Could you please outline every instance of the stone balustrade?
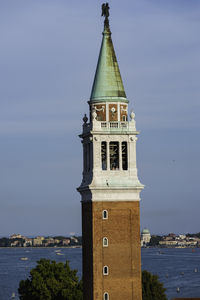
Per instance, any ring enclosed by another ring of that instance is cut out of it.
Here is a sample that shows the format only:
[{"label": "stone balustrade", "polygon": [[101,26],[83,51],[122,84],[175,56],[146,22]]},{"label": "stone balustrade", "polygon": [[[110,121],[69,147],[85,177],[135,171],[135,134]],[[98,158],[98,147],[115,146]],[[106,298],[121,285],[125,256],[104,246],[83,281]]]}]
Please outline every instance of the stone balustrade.
[{"label": "stone balustrade", "polygon": [[129,131],[132,132],[136,132],[135,121],[132,120],[128,122],[123,121],[117,122],[119,121],[109,121],[111,122],[93,120],[93,122],[91,123],[84,123],[83,126],[83,134],[87,134],[88,133],[92,130],[93,131],[103,131],[101,132],[110,131],[114,131],[121,132],[125,131],[125,132]]}]

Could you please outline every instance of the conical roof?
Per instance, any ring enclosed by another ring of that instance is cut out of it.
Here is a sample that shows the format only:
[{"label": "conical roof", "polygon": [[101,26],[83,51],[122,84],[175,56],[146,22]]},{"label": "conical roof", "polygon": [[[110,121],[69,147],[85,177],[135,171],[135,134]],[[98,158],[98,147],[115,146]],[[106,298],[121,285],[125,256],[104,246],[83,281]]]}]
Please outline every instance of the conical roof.
[{"label": "conical roof", "polygon": [[99,101],[117,101],[128,102],[125,92],[118,64],[113,45],[111,37],[111,32],[109,27],[109,23],[105,21],[102,42],[98,61],[94,80],[91,94],[90,101],[94,102]]}]

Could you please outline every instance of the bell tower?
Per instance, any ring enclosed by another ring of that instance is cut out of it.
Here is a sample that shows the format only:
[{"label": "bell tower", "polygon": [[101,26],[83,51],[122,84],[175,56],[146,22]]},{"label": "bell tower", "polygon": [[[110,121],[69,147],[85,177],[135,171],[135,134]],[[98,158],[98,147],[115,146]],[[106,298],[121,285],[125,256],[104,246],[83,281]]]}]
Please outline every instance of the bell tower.
[{"label": "bell tower", "polygon": [[142,300],[141,279],[140,221],[140,193],[144,186],[140,182],[137,175],[136,158],[136,144],[138,132],[135,125],[135,115],[133,110],[130,114],[130,120],[128,120],[128,103],[112,41],[109,23],[109,4],[102,4],[102,14],[105,18],[102,42],[89,103],[89,118],[85,115],[83,119],[83,125],[81,137],[83,148],[83,177],[81,185],[78,189],[82,198],[82,225],[83,247],[83,278],[84,300]]}]

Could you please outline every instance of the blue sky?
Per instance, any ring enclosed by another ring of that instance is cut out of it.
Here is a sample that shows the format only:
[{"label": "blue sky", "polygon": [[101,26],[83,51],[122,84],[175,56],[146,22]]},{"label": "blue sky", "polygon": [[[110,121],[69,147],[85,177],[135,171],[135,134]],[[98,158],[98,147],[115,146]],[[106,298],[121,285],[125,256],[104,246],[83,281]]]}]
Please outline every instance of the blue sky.
[{"label": "blue sky", "polygon": [[[82,117],[88,110],[87,100],[89,99],[100,47],[103,22],[101,15],[101,2],[92,0],[85,1],[53,0],[0,0],[0,169],[0,235],[8,235],[17,232],[28,235],[37,234],[68,234],[72,232],[81,233],[80,196],[75,189],[81,183],[82,162],[82,150],[78,135],[81,131]],[[200,4],[199,0],[147,0],[115,1],[111,0],[110,5],[112,36],[127,96],[130,101],[129,108],[133,108],[136,114],[137,128],[140,132],[137,147],[138,170],[140,179],[146,188],[141,195],[141,227],[148,227],[152,233],[181,232],[199,232],[199,194],[200,144],[199,137],[200,125],[199,121],[200,105],[200,41],[199,37],[200,27],[199,11]]]}]

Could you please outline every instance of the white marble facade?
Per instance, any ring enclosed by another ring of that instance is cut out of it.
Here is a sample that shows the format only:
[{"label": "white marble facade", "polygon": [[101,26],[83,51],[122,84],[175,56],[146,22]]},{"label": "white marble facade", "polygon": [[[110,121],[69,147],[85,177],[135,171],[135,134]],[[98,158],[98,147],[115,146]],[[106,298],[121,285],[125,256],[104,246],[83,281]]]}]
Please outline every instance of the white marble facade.
[{"label": "white marble facade", "polygon": [[[82,200],[89,201],[111,201],[115,200],[122,201],[137,201],[141,199],[139,195],[143,187],[138,178],[136,162],[136,144],[138,132],[135,126],[135,114],[131,112],[130,117],[130,121],[120,121],[120,114],[118,114],[118,121],[109,121],[108,111],[106,115],[106,121],[97,121],[95,109],[93,104],[92,110],[92,114],[90,123],[87,123],[88,118],[84,117],[83,131],[81,135],[83,147],[83,179],[79,191],[84,191]],[[110,142],[118,142],[119,148],[119,164],[117,169],[111,169],[110,162]],[[122,169],[122,143],[127,142],[127,170]],[[102,157],[101,148],[102,142],[106,142],[106,146],[107,166],[106,170],[102,170]],[[89,188],[90,190],[89,194],[85,192]],[[118,107],[124,104],[119,102]],[[125,107],[128,108],[127,104]]]}]

